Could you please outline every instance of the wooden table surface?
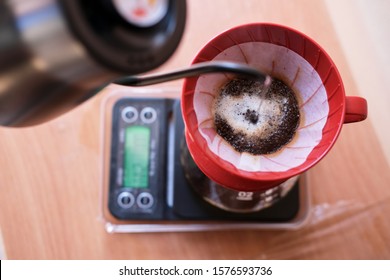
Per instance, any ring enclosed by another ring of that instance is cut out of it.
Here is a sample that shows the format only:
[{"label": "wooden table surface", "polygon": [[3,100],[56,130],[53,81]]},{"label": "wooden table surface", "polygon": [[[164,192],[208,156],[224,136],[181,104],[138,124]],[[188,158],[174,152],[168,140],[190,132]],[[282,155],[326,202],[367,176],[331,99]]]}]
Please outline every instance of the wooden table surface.
[{"label": "wooden table surface", "polygon": [[[100,103],[105,94],[97,95],[73,110],[55,119],[38,126],[23,128],[0,128],[0,201],[1,257],[12,259],[371,259],[390,259],[390,172],[389,91],[388,66],[382,58],[381,47],[389,44],[389,28],[375,22],[381,21],[379,3],[375,6],[372,1],[330,1],[288,0],[268,1],[188,0],[188,20],[184,37],[176,53],[167,63],[155,71],[163,71],[188,65],[196,53],[210,38],[231,27],[248,22],[272,22],[287,25],[306,33],[326,49],[337,65],[343,78],[347,94],[364,96],[369,102],[369,118],[364,122],[345,125],[336,144],[327,157],[307,173],[310,179],[310,191],[312,203],[309,220],[304,227],[296,231],[276,230],[246,230],[178,233],[108,234],[100,218],[100,168],[102,157],[100,150]],[[174,84],[181,87],[181,81]],[[366,9],[370,3],[371,10]]]}]

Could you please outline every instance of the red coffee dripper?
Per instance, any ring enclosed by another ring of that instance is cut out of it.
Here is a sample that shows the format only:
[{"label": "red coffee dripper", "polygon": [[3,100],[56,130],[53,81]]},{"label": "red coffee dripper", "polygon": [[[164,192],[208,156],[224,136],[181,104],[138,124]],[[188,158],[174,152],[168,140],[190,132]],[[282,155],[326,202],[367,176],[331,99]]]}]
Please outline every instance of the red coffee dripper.
[{"label": "red coffee dripper", "polygon": [[[259,163],[256,158],[244,159],[249,155],[240,155],[239,160],[228,154],[235,154],[218,138],[207,136],[206,129],[212,129],[212,125],[204,125],[206,118],[210,118],[212,103],[215,99],[216,93],[222,84],[232,77],[220,74],[189,78],[185,80],[182,93],[182,110],[186,129],[185,135],[189,151],[194,161],[204,174],[217,184],[239,191],[263,191],[276,186],[312,167],[324,157],[334,144],[344,123],[363,121],[367,116],[367,101],[360,97],[346,97],[341,77],[334,63],[326,52],[313,40],[301,32],[280,25],[264,23],[255,23],[236,27],[225,32],[212,39],[195,57],[193,64],[207,61],[222,60],[244,63],[261,71],[284,80],[287,84],[296,89],[303,114],[303,119],[297,131],[297,141],[293,139],[292,144],[274,155],[259,157]],[[297,143],[310,143],[307,147],[296,147]],[[255,163],[254,167],[241,162]],[[295,148],[298,152],[290,153]],[[311,132],[309,127],[315,127]]]}]

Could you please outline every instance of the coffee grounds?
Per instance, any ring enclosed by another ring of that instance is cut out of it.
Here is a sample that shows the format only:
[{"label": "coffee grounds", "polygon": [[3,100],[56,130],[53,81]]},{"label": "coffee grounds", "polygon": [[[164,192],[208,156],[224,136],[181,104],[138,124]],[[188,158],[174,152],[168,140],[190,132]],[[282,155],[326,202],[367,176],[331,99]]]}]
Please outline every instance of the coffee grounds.
[{"label": "coffee grounds", "polygon": [[254,155],[267,154],[273,153],[281,149],[285,145],[291,141],[299,124],[300,116],[297,99],[293,90],[280,80],[274,79],[269,88],[265,89],[263,84],[256,81],[241,79],[236,79],[229,82],[221,88],[221,92],[217,98],[214,109],[214,123],[217,133],[229,143],[233,148],[239,152],[247,152]]},{"label": "coffee grounds", "polygon": [[247,109],[246,113],[245,114],[245,119],[249,121],[253,124],[256,124],[258,122],[259,118],[259,113],[254,110]]}]

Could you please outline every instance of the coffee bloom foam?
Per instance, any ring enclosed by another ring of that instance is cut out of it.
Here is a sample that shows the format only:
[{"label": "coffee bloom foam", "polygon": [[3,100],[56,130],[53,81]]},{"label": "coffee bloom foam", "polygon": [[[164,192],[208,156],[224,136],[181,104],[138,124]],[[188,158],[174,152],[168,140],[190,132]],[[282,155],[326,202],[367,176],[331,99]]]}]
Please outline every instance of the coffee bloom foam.
[{"label": "coffee bloom foam", "polygon": [[300,111],[300,123],[293,139],[281,149],[273,154],[261,155],[254,155],[247,153],[239,153],[227,142],[217,134],[214,125],[213,117],[215,101],[220,92],[222,86],[226,84],[232,77],[224,74],[212,74],[199,76],[195,89],[194,98],[194,107],[197,118],[200,133],[207,143],[210,150],[221,158],[242,170],[253,172],[277,172],[285,171],[298,166],[305,162],[309,154],[321,140],[322,132],[326,122],[329,111],[326,91],[320,77],[313,67],[304,59],[296,53],[285,47],[262,42],[249,42],[230,47],[219,54],[213,60],[225,60],[246,64],[283,81],[296,93]]}]

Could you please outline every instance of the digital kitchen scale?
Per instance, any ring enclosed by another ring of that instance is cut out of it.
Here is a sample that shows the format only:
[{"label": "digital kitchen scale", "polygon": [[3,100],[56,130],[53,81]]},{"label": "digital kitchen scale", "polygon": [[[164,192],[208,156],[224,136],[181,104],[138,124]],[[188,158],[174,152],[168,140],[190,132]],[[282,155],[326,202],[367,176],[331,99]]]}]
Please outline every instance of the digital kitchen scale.
[{"label": "digital kitchen scale", "polygon": [[308,198],[304,175],[298,180],[289,192],[276,203],[262,210],[250,213],[239,213],[224,210],[214,206],[202,198],[187,181],[180,157],[185,146],[184,128],[179,99],[133,97],[139,89],[129,89],[132,94],[122,92],[111,96],[110,102],[104,102],[104,133],[103,150],[104,154],[103,199],[102,204],[104,221],[107,231],[112,232],[184,231],[253,228],[295,228],[301,225],[307,216]]}]

